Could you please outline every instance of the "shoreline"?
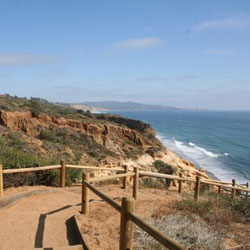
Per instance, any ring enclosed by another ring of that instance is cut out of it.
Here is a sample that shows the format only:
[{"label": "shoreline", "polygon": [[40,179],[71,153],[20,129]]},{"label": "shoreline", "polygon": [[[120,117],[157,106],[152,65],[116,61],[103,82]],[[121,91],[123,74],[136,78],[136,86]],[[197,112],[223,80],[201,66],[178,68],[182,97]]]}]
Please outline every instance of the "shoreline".
[{"label": "shoreline", "polygon": [[208,170],[206,168],[202,167],[201,166],[197,161],[181,152],[176,152],[178,151],[173,148],[167,145],[164,142],[159,134],[156,133],[156,137],[165,147],[169,149],[174,153],[181,158],[185,159],[193,163],[197,169],[198,170],[205,169],[206,173],[207,174],[209,178],[216,180],[222,180],[220,179],[214,174]]}]

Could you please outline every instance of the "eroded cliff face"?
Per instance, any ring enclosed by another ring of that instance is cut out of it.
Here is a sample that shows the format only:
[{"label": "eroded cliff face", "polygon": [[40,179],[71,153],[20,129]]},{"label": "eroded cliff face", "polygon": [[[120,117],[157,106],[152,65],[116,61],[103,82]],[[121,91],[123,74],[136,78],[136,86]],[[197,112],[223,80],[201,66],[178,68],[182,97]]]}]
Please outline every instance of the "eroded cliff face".
[{"label": "eroded cliff face", "polygon": [[[152,165],[155,160],[161,160],[173,166],[175,170],[175,174],[182,172],[184,176],[193,177],[197,174],[205,176],[204,172],[197,170],[193,163],[183,159],[168,149],[164,147],[160,141],[155,136],[155,132],[150,125],[137,121],[120,117],[113,116],[99,117],[91,122],[87,122],[79,120],[67,119],[60,117],[50,116],[46,114],[42,113],[34,115],[29,111],[22,112],[16,111],[12,112],[0,111],[0,125],[6,127],[11,131],[19,131],[23,133],[22,139],[34,146],[44,154],[51,154],[50,150],[44,146],[44,142],[41,138],[42,131],[51,131],[55,133],[59,129],[63,129],[71,135],[74,134],[80,138],[77,142],[81,150],[80,164],[97,164],[115,166],[125,164],[132,166],[139,166],[142,170],[156,171]],[[73,154],[74,148],[65,146],[63,150],[69,154]],[[87,138],[87,143],[83,142],[81,138]],[[103,154],[101,158],[97,158],[99,153]],[[100,152],[102,148],[108,151]],[[98,147],[93,147],[93,145],[101,145]],[[89,152],[90,147],[92,151]],[[86,145],[80,145],[85,143]]]},{"label": "eroded cliff face", "polygon": [[[109,123],[88,123],[76,120],[67,119],[63,118],[52,117],[45,114],[40,114],[34,117],[31,112],[10,112],[0,111],[0,125],[5,126],[11,130],[17,131],[21,131],[30,136],[34,137],[38,137],[43,129],[55,130],[57,128],[68,128],[76,130],[79,130],[88,136],[89,138],[106,147],[110,147],[111,151],[115,148],[121,143],[124,138],[128,140],[139,147],[143,150],[145,150],[152,146],[152,142],[145,136],[136,129],[131,129],[127,127],[123,126],[114,125]],[[154,130],[147,127],[147,131],[149,128],[152,134],[154,134]],[[160,142],[156,141],[157,146],[162,146]]]}]

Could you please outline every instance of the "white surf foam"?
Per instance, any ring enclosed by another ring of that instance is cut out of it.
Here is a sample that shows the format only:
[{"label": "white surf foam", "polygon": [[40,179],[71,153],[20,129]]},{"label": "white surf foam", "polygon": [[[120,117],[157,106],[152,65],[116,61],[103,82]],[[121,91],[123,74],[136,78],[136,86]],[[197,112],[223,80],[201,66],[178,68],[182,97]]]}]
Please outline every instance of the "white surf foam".
[{"label": "white surf foam", "polygon": [[228,156],[229,154],[228,153],[220,154],[216,154],[196,145],[192,142],[190,142],[186,144],[183,142],[179,141],[174,138],[170,139],[166,136],[161,134],[162,135],[157,135],[158,139],[162,141],[165,146],[168,147],[175,152],[180,155],[192,161],[201,168],[205,169],[221,180],[230,181],[231,181],[233,177],[234,179],[236,176],[238,181],[243,181],[242,176],[239,175],[233,171],[232,171],[226,166],[221,162],[219,160],[219,156]]},{"label": "white surf foam", "polygon": [[194,143],[190,142],[188,144],[192,147],[196,148],[198,150],[208,156],[214,158],[216,158],[220,156],[220,154],[216,154],[207,150],[204,148],[196,146]]}]

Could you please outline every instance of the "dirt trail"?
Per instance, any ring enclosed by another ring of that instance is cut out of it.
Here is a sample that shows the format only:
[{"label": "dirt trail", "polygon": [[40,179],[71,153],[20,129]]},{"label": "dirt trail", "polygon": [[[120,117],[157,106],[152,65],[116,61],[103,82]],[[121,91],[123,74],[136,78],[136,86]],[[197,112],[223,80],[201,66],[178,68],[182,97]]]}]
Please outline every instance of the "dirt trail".
[{"label": "dirt trail", "polygon": [[[53,190],[54,192],[34,195],[26,198],[9,207],[0,209],[0,250],[27,250],[42,247],[46,248],[67,246],[80,244],[74,230],[72,216],[76,215],[80,211],[81,191],[81,186],[69,187],[64,189],[47,187],[40,187],[40,189],[44,189]],[[92,249],[117,249],[119,242],[119,235],[120,215],[111,207],[105,202],[91,192],[90,193],[90,214],[86,217],[81,216],[82,222],[82,231],[87,232],[86,241]],[[139,200],[136,205],[136,213],[144,217],[163,206],[180,197],[175,191],[168,195],[165,190],[147,189],[143,188],[139,190]],[[117,185],[101,186],[97,188],[102,191],[120,203],[122,196],[131,196],[132,192],[131,188],[124,190]],[[24,192],[39,189],[39,187],[26,187],[22,188],[6,190],[4,197],[26,191]]]},{"label": "dirt trail", "polygon": [[[53,193],[47,193],[34,195],[24,199],[9,207],[0,210],[0,250],[22,250],[33,249],[36,247],[56,247],[80,244],[73,230],[71,217],[78,213],[80,208],[79,201],[80,203],[80,194],[76,194],[69,191],[69,189],[80,189],[80,187],[77,188],[55,189]],[[29,191],[40,188],[26,187],[24,191]],[[13,190],[9,193],[14,194]],[[19,193],[21,190],[19,187]],[[43,187],[42,189],[47,189]]]}]

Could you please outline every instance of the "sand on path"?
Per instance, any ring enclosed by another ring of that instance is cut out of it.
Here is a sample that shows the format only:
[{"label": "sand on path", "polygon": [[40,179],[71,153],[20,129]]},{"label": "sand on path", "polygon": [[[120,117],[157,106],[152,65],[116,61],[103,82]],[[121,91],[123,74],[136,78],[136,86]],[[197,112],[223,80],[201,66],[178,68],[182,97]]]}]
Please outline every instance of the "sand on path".
[{"label": "sand on path", "polygon": [[[30,196],[8,207],[0,209],[0,250],[24,250],[42,247],[60,247],[80,244],[74,229],[72,217],[80,211],[80,187],[69,188],[61,189],[62,188],[40,187],[43,189],[53,190],[55,192],[49,193],[44,193]],[[25,187],[24,191],[39,190],[39,187]],[[14,189],[6,192],[5,196],[15,194]],[[75,193],[68,191],[75,188]],[[23,190],[20,187],[18,193]]]},{"label": "sand on path", "polygon": [[[79,240],[75,231],[73,216],[77,215],[81,223],[81,229],[85,236],[85,240],[91,249],[119,249],[120,214],[115,209],[91,192],[90,193],[90,213],[86,216],[79,214],[81,207],[81,186],[67,187],[63,189],[59,188],[43,187],[28,187],[7,189],[5,193],[5,197],[23,192],[44,189],[53,190],[49,193],[43,193],[30,196],[6,208],[0,209],[0,250],[25,250],[37,248],[65,247],[80,244]],[[181,198],[177,192],[168,192],[165,190],[146,188],[139,188],[139,198],[136,202],[135,213],[144,218],[155,213],[161,213],[161,207],[165,213],[168,206],[170,210],[172,201]],[[120,204],[123,196],[132,196],[132,188],[130,187],[126,190],[121,189],[120,185],[107,185],[98,187],[98,189],[114,199]]]}]

